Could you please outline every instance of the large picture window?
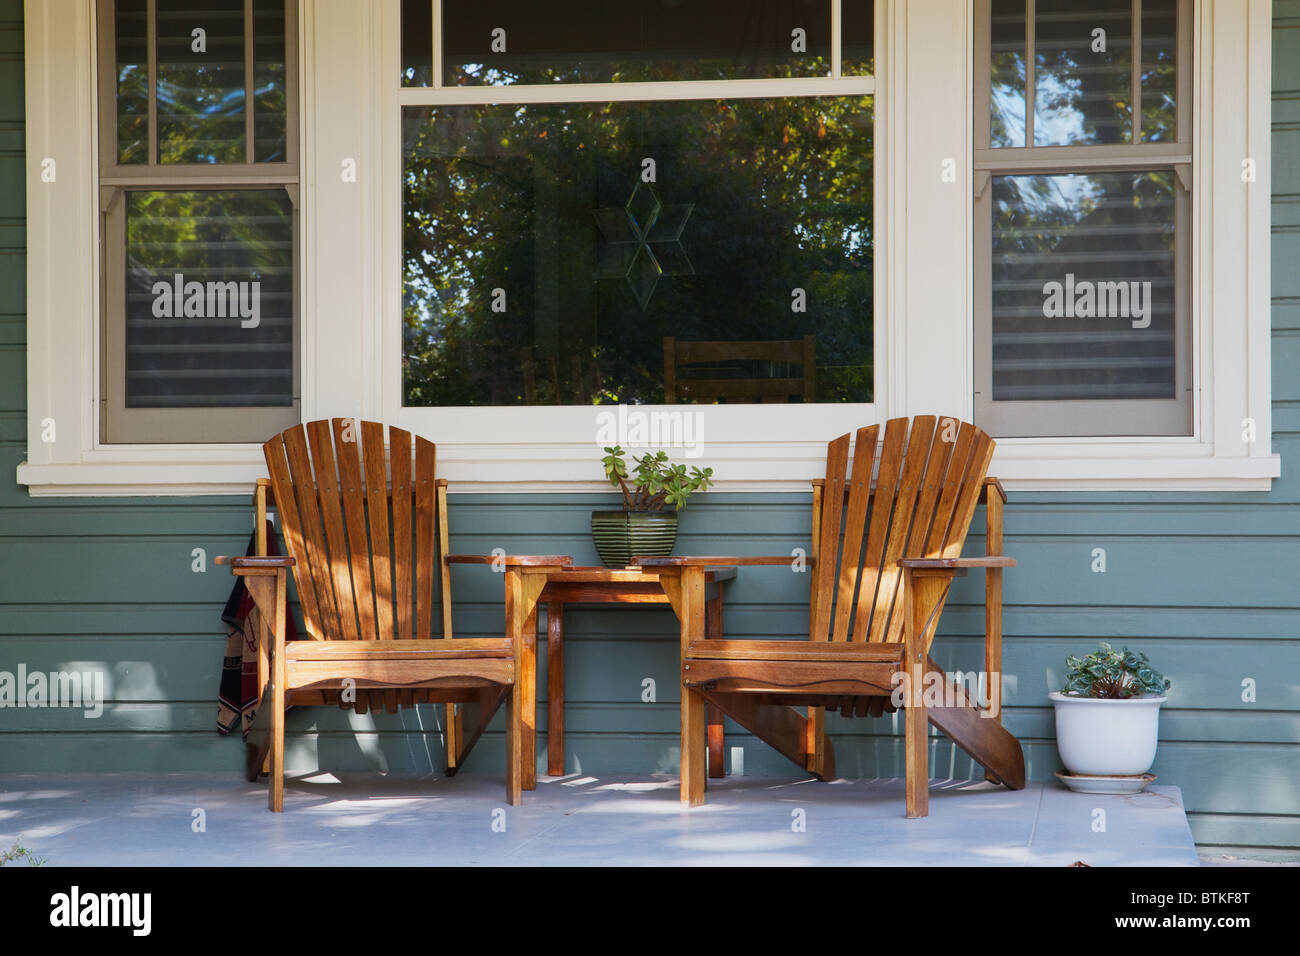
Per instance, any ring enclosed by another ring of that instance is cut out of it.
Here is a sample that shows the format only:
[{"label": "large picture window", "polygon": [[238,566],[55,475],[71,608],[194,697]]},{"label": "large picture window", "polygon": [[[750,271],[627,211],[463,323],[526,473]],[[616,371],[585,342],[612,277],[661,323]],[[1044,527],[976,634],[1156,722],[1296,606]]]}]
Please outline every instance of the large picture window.
[{"label": "large picture window", "polygon": [[1190,337],[1191,154],[1190,91],[1191,10],[1185,0],[1139,0],[1103,8],[1084,0],[982,0],[979,7],[976,89],[975,398],[977,421],[1000,436],[1189,435],[1192,428]]},{"label": "large picture window", "polygon": [[298,419],[296,237],[297,151],[293,0],[101,0],[100,7],[100,197],[103,244],[101,342],[101,440],[107,443],[254,442]]},{"label": "large picture window", "polygon": [[873,312],[873,183],[872,2],[802,0],[760,5],[723,0],[692,3],[605,4],[504,2],[425,2],[404,4],[402,84],[427,88],[403,109],[403,403],[407,407],[778,402],[871,403],[874,397]]}]

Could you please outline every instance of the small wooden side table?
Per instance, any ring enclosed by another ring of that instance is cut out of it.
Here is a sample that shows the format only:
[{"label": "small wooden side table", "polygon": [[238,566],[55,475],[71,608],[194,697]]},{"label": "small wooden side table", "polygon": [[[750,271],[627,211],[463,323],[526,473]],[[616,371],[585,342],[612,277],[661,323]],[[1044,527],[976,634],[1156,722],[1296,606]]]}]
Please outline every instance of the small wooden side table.
[{"label": "small wooden side table", "polygon": [[[564,606],[572,604],[668,605],[668,599],[660,583],[658,572],[641,568],[611,569],[600,567],[565,567],[547,571],[547,582],[538,603],[546,607],[547,623],[548,710],[547,741],[548,774],[559,777],[565,773],[564,712]],[[735,567],[706,570],[706,630],[710,638],[722,637],[723,590],[722,584],[737,577]],[[722,713],[711,707],[707,718],[709,776],[724,776]],[[536,729],[523,740],[524,787],[529,790],[535,786],[536,760]],[[525,638],[530,644],[527,650],[535,659],[537,630],[535,626],[525,628]]]}]

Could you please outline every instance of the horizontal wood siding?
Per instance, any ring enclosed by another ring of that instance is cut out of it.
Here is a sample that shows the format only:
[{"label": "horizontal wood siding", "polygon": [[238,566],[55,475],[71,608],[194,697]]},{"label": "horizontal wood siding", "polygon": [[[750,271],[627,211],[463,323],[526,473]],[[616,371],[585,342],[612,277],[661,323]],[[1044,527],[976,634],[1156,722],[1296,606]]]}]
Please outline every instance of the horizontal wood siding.
[{"label": "horizontal wood siding", "polygon": [[[1273,446],[1283,456],[1283,474],[1269,494],[1013,494],[1006,512],[1006,550],[1021,562],[1006,575],[1006,723],[1025,742],[1031,778],[1046,779],[1059,767],[1046,693],[1060,685],[1064,658],[1106,639],[1146,650],[1175,682],[1175,694],[1162,716],[1157,775],[1182,788],[1198,841],[1216,844],[1300,847],[1300,588],[1300,200],[1300,0],[1275,2]],[[225,638],[219,614],[232,582],[211,557],[242,550],[251,526],[249,502],[235,499],[32,499],[11,478],[0,482],[0,670],[103,669],[108,702],[100,718],[62,709],[0,709],[0,770],[220,770],[239,773],[243,747],[215,734],[215,701]],[[672,616],[664,610],[574,609],[566,615],[569,766],[574,772],[676,772],[678,701],[676,641]],[[0,0],[0,471],[10,476],[25,454],[24,258],[21,0]],[[436,707],[398,715],[351,716],[325,708],[301,709],[289,719],[289,768],[440,770],[443,762]],[[587,528],[589,511],[615,504],[612,496],[452,495],[453,551],[571,553],[579,563],[597,561]],[[808,544],[809,501],[801,495],[705,495],[683,513],[679,553],[781,554]],[[727,631],[735,636],[784,637],[805,630],[806,579],[779,568],[746,568],[730,590]],[[891,719],[846,721],[832,716],[839,771],[848,776],[901,775],[901,726]],[[977,670],[982,654],[981,576],[958,583],[935,654],[947,670]],[[464,636],[498,634],[503,624],[499,578],[484,568],[456,568],[457,629]],[[745,774],[789,774],[790,764],[732,726],[728,746],[743,748]],[[938,736],[932,740],[932,770],[938,777],[978,776],[970,760]],[[503,743],[498,722],[471,759],[470,771],[500,774]],[[1106,574],[1091,571],[1094,548],[1106,549]],[[983,547],[981,512],[966,553]],[[206,572],[191,570],[195,547],[207,554]],[[1241,699],[1246,679],[1256,683],[1256,701]],[[654,680],[654,701],[642,701],[646,677]]]}]

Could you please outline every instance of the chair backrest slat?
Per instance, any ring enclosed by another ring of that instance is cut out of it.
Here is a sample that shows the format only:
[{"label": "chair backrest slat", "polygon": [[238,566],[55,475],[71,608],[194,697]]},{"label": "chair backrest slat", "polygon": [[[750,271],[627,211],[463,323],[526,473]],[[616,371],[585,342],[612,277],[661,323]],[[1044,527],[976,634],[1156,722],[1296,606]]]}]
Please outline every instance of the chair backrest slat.
[{"label": "chair backrest slat", "polygon": [[874,425],[859,429],[856,435],[844,534],[843,557],[841,561],[832,641],[848,640],[854,607],[854,594],[860,575],[862,546],[871,497],[872,474],[879,427]]},{"label": "chair backrest slat", "polygon": [[884,438],[880,452],[867,541],[862,558],[862,571],[852,639],[856,641],[866,641],[870,635],[892,515],[895,495],[899,480],[907,436],[907,419],[893,419],[886,423]]},{"label": "chair backrest slat", "polygon": [[[958,421],[947,417],[937,428],[928,444],[928,455],[924,460],[924,470],[911,524],[900,554],[907,556],[921,556],[926,554],[925,547],[930,530],[936,518],[936,510],[958,434]],[[885,637],[885,641],[903,641],[906,609],[903,605],[901,584],[897,593]]]},{"label": "chair backrest slat", "polygon": [[[271,488],[288,552],[292,556],[307,555],[307,548],[283,435],[278,435],[264,444],[264,453],[271,482]],[[307,633],[316,638],[325,632],[321,622],[325,619],[324,608],[328,600],[332,605],[332,596],[327,596],[315,580],[316,568],[309,566],[295,567],[294,574]]]},{"label": "chair backrest slat", "polygon": [[[441,592],[444,597],[442,601],[442,638],[451,639],[453,635],[451,602],[445,598],[451,593],[450,566],[440,558],[440,582]],[[443,557],[449,553],[449,531],[447,517],[447,491],[445,482],[439,482],[437,489],[437,497],[438,507],[437,511],[439,554]]]},{"label": "chair backrest slat", "polygon": [[[937,509],[958,434],[957,422],[953,419],[944,419],[952,424],[946,429],[940,424],[931,446],[915,508],[915,512],[904,553],[911,555],[923,553],[933,524],[939,517]],[[948,524],[948,516],[944,516],[943,523]]]},{"label": "chair backrest slat", "polygon": [[942,493],[936,506],[934,520],[927,538],[924,554],[940,554],[957,508],[958,500],[961,493],[978,429],[967,423],[962,423],[958,432]]},{"label": "chair backrest slat", "polygon": [[[371,561],[371,546],[367,531],[365,487],[362,478],[362,436],[356,422],[334,419],[332,425],[343,510],[348,542],[348,555],[353,585],[359,637],[366,640],[379,639]],[[383,452],[380,448],[381,464]]]},{"label": "chair backrest slat", "polygon": [[[951,521],[943,537],[943,545],[935,556],[949,558],[959,557],[982,492],[983,483],[992,458],[995,442],[980,430],[974,439],[971,453],[967,461],[961,487]],[[924,647],[928,649],[937,629],[939,618],[946,601],[946,593],[940,599],[921,638]]]},{"label": "chair backrest slat", "polygon": [[848,434],[828,444],[826,480],[817,497],[818,565],[813,584],[811,639],[889,642],[902,640],[905,610],[902,605],[900,557],[960,557],[993,453],[994,443],[982,430],[951,418],[919,416],[913,420],[893,419],[885,424],[883,438],[877,450],[878,425],[857,430],[851,471],[846,478]]},{"label": "chair backrest slat", "polygon": [[337,463],[328,421],[316,421],[308,424],[306,429],[310,445],[317,498],[329,556],[329,572],[333,582],[339,621],[339,638],[354,640],[359,638],[354,582],[352,578],[347,537],[343,519]]},{"label": "chair backrest slat", "polygon": [[810,635],[815,641],[828,639],[834,597],[835,571],[840,544],[840,536],[845,487],[845,471],[847,464],[850,436],[846,434],[831,442],[828,448],[819,549],[813,581],[816,588],[815,612]]},{"label": "chair backrest slat", "polygon": [[[436,446],[401,429],[390,428],[387,447],[381,424],[336,418],[296,426],[264,443],[264,450],[288,551],[296,560],[294,573],[307,632],[313,639],[338,640],[430,639],[436,625],[444,636],[450,636],[450,582],[442,559],[446,550],[445,484],[436,479]],[[410,692],[385,692],[389,705],[412,703]],[[435,566],[442,570],[435,590]]]},{"label": "chair backrest slat", "polygon": [[385,442],[383,426],[373,422],[363,422],[361,426],[362,451],[369,525],[376,625],[376,633],[382,638],[395,636],[393,611],[394,605],[392,545],[389,530],[387,479],[385,465]]},{"label": "chair backrest slat", "polygon": [[414,532],[411,439],[411,433],[390,426],[390,445],[392,449],[404,449],[406,452],[391,453],[394,560],[394,575],[396,584],[397,639],[409,639],[413,637],[413,536]]},{"label": "chair backrest slat", "polygon": [[945,536],[941,557],[954,558],[960,555],[982,492],[983,483],[994,453],[995,443],[987,434],[980,432],[976,438],[966,475],[952,522]]},{"label": "chair backrest slat", "polygon": [[418,623],[418,638],[431,639],[434,616],[433,601],[433,568],[431,559],[438,558],[434,545],[434,518],[436,511],[436,453],[433,444],[416,436],[416,466],[415,483],[416,505],[416,611]]},{"label": "chair backrest slat", "polygon": [[318,611],[318,623],[324,634],[339,638],[341,630],[335,592],[335,584],[321,520],[319,501],[303,426],[297,426],[282,433],[294,491],[297,501],[306,561],[316,588]]},{"label": "chair backrest slat", "polygon": [[901,579],[901,571],[896,562],[904,554],[934,430],[935,416],[919,416],[913,420],[907,450],[894,500],[893,510],[873,614],[872,639],[889,641],[892,633],[892,617]]}]

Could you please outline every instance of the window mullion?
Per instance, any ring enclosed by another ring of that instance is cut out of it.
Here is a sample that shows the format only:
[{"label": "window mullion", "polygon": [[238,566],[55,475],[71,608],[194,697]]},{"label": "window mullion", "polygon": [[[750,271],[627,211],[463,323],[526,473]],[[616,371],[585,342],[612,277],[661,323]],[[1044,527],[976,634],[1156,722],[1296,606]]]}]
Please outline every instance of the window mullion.
[{"label": "window mullion", "polygon": [[710,81],[657,81],[504,86],[446,86],[437,91],[429,87],[402,87],[396,92],[399,106],[487,106],[507,101],[513,104],[623,102],[678,100],[749,99],[774,97],[803,98],[876,95],[875,76],[848,76],[837,81],[829,77],[738,79]]},{"label": "window mullion", "polygon": [[254,47],[253,0],[244,0],[244,37],[245,55],[244,70],[245,92],[245,162],[251,164],[255,162],[254,125]]},{"label": "window mullion", "polygon": [[151,167],[158,164],[158,136],[157,93],[158,89],[157,68],[157,7],[156,0],[147,0],[146,13],[147,81],[147,138],[148,160],[146,165]]},{"label": "window mullion", "polygon": [[1191,0],[1178,0],[1176,11],[1175,67],[1176,73],[1176,94],[1177,100],[1175,110],[1176,140],[1181,143],[1191,142],[1192,102],[1194,93],[1193,72],[1194,63],[1193,42],[1193,30],[1194,12]]},{"label": "window mullion", "polygon": [[1135,145],[1141,142],[1141,58],[1142,36],[1141,26],[1142,14],[1142,0],[1132,0],[1131,13],[1131,98],[1132,120],[1132,141]]},{"label": "window mullion", "polygon": [[432,34],[432,49],[431,54],[432,72],[431,85],[433,89],[440,89],[442,85],[443,59],[441,44],[443,5],[441,0],[431,0],[432,4],[431,30]]},{"label": "window mullion", "polygon": [[842,75],[842,0],[832,0],[831,9],[832,74],[833,79],[839,79]]},{"label": "window mullion", "polygon": [[1026,78],[1025,83],[1025,148],[1034,147],[1034,119],[1036,90],[1035,81],[1036,64],[1035,43],[1036,39],[1035,30],[1036,4],[1035,0],[1026,0],[1025,63]]}]

